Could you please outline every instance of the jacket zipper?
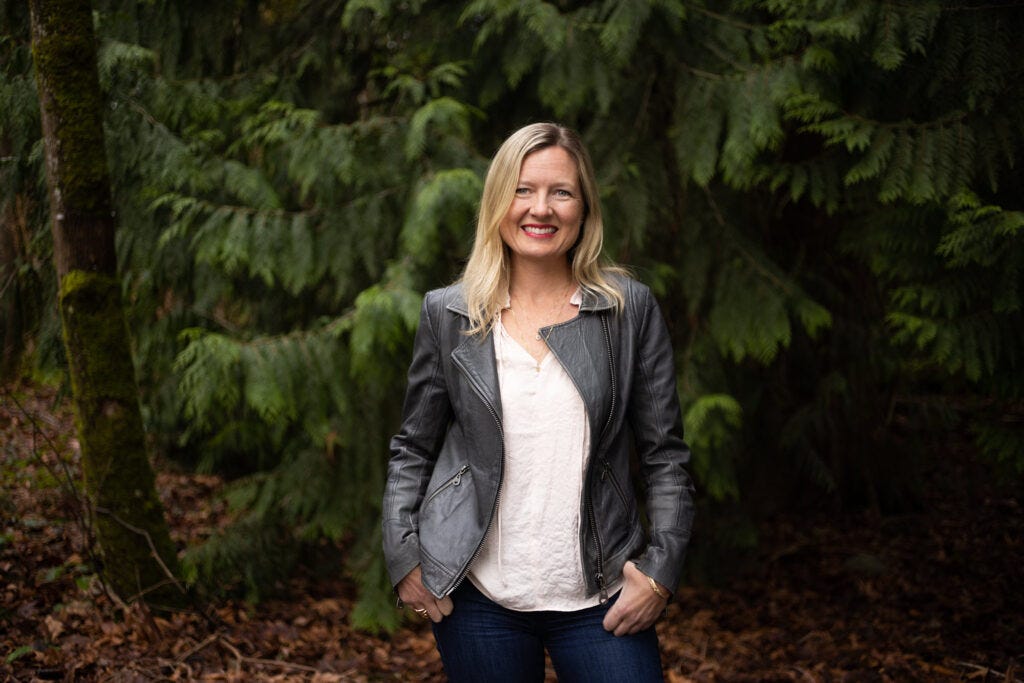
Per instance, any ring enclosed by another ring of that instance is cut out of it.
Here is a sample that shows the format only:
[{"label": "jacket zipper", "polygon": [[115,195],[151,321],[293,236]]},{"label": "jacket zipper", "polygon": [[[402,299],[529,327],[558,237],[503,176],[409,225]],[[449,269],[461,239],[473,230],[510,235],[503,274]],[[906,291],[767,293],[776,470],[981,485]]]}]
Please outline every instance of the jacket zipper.
[{"label": "jacket zipper", "polygon": [[590,528],[595,542],[597,554],[595,578],[599,587],[600,597],[600,604],[607,603],[608,597],[607,585],[603,573],[603,556],[600,539],[597,531],[596,518],[592,501],[588,500],[588,505],[587,505]]},{"label": "jacket zipper", "polygon": [[469,465],[463,465],[456,474],[439,487],[425,499],[421,506],[421,508],[426,505],[438,495],[450,487],[460,485],[462,476],[469,470]]},{"label": "jacket zipper", "polygon": [[[598,532],[596,518],[592,496],[588,492],[586,508],[591,532],[594,539],[596,552],[596,569],[595,576],[600,592],[600,602],[605,603],[608,599],[608,592],[603,570],[603,553],[600,538]],[[610,336],[606,314],[601,314],[601,320],[608,353],[611,385],[611,403],[608,418],[600,436],[599,445],[612,422],[616,405],[617,395],[615,368]]]}]

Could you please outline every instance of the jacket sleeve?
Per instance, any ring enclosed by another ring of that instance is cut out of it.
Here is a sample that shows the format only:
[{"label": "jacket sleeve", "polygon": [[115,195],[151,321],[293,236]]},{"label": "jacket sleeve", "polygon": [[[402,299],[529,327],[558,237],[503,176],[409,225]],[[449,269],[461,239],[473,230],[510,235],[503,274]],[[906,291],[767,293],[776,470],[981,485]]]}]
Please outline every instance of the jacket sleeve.
[{"label": "jacket sleeve", "polygon": [[431,302],[442,298],[435,293],[428,293],[422,306],[419,326],[415,338],[400,429],[390,442],[390,457],[383,503],[383,544],[387,568],[392,585],[396,584],[420,563],[418,524],[419,508],[450,422],[452,414],[436,332],[437,317],[442,307],[438,306],[432,319]]},{"label": "jacket sleeve", "polygon": [[671,342],[665,322],[655,299],[647,287],[631,293],[637,300],[626,304],[637,305],[638,321],[635,362],[632,391],[627,413],[634,435],[641,473],[646,487],[646,508],[649,521],[649,544],[636,562],[640,570],[674,592],[681,578],[683,561],[689,541],[694,513],[694,486],[685,467],[690,458],[690,451],[683,439],[683,431]]}]

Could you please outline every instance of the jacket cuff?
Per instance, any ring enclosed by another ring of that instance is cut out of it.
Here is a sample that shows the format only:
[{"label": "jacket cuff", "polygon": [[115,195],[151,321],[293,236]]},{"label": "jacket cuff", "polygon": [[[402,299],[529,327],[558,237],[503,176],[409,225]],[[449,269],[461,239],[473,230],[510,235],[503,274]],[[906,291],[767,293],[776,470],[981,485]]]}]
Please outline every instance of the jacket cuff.
[{"label": "jacket cuff", "polygon": [[392,587],[394,587],[412,571],[417,565],[421,564],[418,534],[396,524],[385,522],[384,527],[384,543],[387,569]]},{"label": "jacket cuff", "polygon": [[640,556],[633,560],[639,570],[663,586],[674,596],[677,592],[682,573],[683,557],[679,556],[675,562],[668,562],[668,555],[664,550],[649,546]]}]

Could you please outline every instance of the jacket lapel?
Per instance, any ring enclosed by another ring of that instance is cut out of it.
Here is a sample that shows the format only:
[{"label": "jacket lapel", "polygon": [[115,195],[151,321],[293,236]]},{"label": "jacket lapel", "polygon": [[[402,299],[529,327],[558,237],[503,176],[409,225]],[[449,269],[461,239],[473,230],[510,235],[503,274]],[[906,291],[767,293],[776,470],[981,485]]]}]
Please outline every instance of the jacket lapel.
[{"label": "jacket lapel", "polygon": [[[612,306],[605,298],[584,290],[579,315],[568,322],[542,329],[550,349],[572,380],[584,402],[590,425],[592,448],[596,448],[611,408],[611,365],[608,346],[602,327],[601,318]],[[494,411],[500,420],[502,415],[499,385],[492,332],[482,338],[467,336],[451,353],[452,360],[468,379],[482,398]],[[460,290],[447,306],[448,310],[468,318],[468,314]]]},{"label": "jacket lapel", "polygon": [[[494,412],[500,421],[502,416],[496,360],[492,332],[481,338],[476,336],[462,335],[463,339],[451,352],[452,361],[468,379],[481,398]],[[448,304],[448,310],[468,318],[461,295]]]},{"label": "jacket lapel", "polygon": [[596,449],[611,407],[611,376],[608,350],[601,324],[600,315],[582,312],[578,317],[566,323],[549,328],[550,333],[547,337],[548,346],[572,380],[584,402],[587,412],[591,435],[591,448]]}]

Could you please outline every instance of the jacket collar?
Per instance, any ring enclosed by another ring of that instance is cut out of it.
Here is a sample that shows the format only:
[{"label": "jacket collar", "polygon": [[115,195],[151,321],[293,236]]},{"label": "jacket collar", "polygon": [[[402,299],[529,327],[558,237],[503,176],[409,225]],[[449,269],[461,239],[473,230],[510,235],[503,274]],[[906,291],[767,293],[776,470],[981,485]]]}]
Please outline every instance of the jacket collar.
[{"label": "jacket collar", "polygon": [[[596,316],[581,316],[545,329],[548,346],[571,378],[585,403],[591,431],[591,444],[596,446],[599,442],[606,419],[610,412],[612,399],[610,379],[606,369],[611,366],[609,341]],[[473,384],[481,397],[500,421],[502,415],[500,393],[492,331],[485,336],[467,336],[452,350],[451,357]],[[598,312],[611,309],[613,305],[606,297],[584,290],[580,312]],[[452,296],[445,308],[468,319],[468,311],[460,284],[452,288]]]},{"label": "jacket collar", "polygon": [[[582,294],[582,302],[579,308],[580,312],[597,312],[614,308],[613,302],[601,293],[592,291],[586,288],[581,288]],[[468,318],[468,308],[466,304],[462,286],[460,282],[454,289],[453,295],[451,299],[447,304],[446,308],[451,311]]]}]

